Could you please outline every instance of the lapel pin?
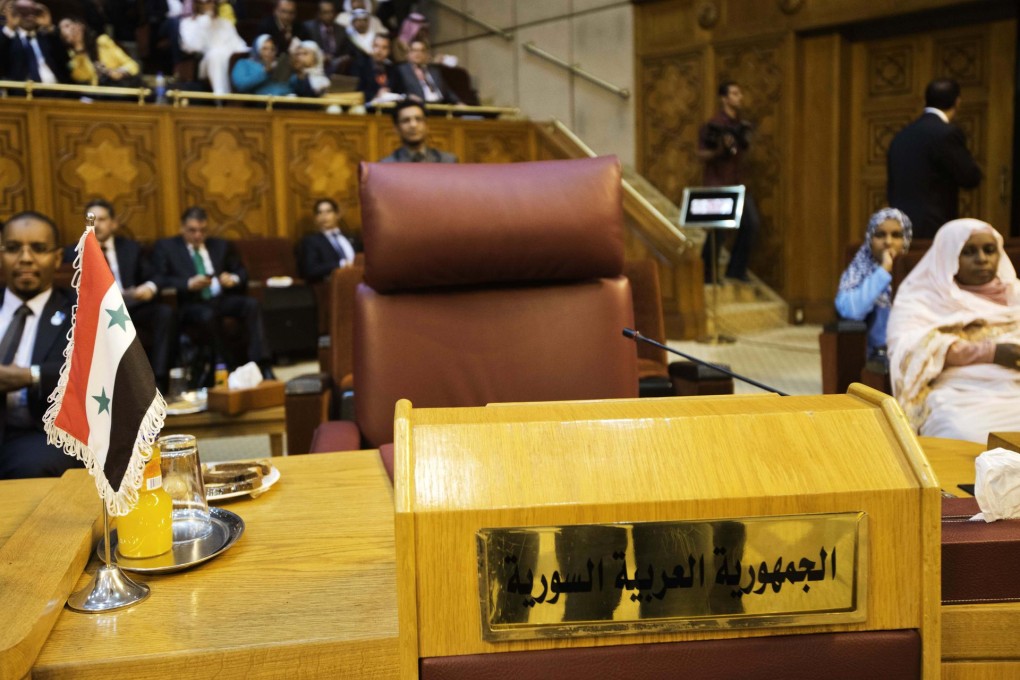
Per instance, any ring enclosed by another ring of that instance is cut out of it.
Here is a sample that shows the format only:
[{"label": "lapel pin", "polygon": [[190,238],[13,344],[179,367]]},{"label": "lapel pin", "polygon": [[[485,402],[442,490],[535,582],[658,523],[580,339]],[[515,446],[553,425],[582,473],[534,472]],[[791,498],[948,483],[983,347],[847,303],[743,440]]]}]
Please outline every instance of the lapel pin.
[{"label": "lapel pin", "polygon": [[57,310],[53,315],[50,320],[51,325],[55,326],[59,326],[65,321],[66,315],[61,310]]}]

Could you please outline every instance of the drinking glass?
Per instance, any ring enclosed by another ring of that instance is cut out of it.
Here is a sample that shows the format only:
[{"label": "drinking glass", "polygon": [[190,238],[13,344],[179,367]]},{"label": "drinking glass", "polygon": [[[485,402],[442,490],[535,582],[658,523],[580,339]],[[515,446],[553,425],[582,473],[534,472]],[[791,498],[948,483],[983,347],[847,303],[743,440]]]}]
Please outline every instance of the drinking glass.
[{"label": "drinking glass", "polygon": [[165,396],[167,402],[172,403],[178,400],[187,390],[187,380],[184,368],[176,367],[170,369],[167,393]]},{"label": "drinking glass", "polygon": [[191,541],[202,538],[212,531],[196,438],[192,435],[170,435],[161,437],[158,441],[162,455],[162,465],[163,487],[172,498],[173,538],[175,543]]}]

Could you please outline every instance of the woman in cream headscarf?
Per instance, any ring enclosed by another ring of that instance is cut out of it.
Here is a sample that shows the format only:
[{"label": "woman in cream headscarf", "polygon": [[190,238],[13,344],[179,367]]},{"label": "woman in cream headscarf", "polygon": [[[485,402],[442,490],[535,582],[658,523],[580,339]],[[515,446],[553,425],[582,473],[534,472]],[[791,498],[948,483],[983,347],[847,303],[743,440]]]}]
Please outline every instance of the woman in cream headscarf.
[{"label": "woman in cream headscarf", "polygon": [[900,286],[892,310],[887,331],[893,392],[914,428],[922,435],[955,438],[984,443],[990,430],[1020,430],[1020,287],[1014,267],[1002,247],[1002,236],[987,223],[970,218],[951,221],[939,229],[932,245]]}]

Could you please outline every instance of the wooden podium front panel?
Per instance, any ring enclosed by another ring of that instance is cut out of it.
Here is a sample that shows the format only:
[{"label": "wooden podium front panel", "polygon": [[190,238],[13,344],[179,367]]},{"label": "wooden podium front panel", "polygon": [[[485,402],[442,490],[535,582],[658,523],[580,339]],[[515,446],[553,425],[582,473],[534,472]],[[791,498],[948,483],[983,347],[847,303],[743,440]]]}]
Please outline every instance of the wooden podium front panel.
[{"label": "wooden podium front panel", "polygon": [[[406,402],[398,406],[396,431],[398,580],[402,632],[413,624],[418,632],[416,656],[425,657],[544,648],[607,645],[776,634],[770,629],[696,631],[599,637],[492,642],[482,641],[475,533],[482,528],[718,519],[865,511],[868,518],[868,581],[864,595],[867,622],[782,629],[784,633],[849,630],[924,629],[938,620],[937,594],[939,585],[937,484],[915,440],[889,397],[866,389],[853,396],[788,397],[758,396],[499,405],[466,409],[412,409]],[[925,638],[925,658],[938,663],[938,641]],[[412,624],[405,610],[413,604],[418,615]],[[410,664],[411,650],[405,648],[404,669]],[[406,569],[417,574],[411,585]]]}]

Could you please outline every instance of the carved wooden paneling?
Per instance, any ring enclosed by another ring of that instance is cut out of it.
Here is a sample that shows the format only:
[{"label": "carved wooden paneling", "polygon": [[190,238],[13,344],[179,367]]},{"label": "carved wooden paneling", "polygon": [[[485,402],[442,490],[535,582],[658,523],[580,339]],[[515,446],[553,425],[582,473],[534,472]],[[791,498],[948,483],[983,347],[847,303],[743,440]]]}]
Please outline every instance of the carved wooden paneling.
[{"label": "carved wooden paneling", "polygon": [[914,45],[904,44],[884,45],[868,51],[867,82],[868,95],[872,97],[878,97],[910,94],[914,81]]},{"label": "carved wooden paneling", "polygon": [[54,115],[49,118],[50,145],[54,152],[52,175],[53,217],[61,227],[65,241],[73,243],[85,225],[84,206],[92,198],[102,198],[114,204],[126,236],[147,240],[158,237],[162,208],[159,192],[159,165],[156,158],[157,126],[155,121],[130,119],[114,122],[99,122],[69,115]]},{"label": "carved wooden paneling", "polygon": [[957,80],[962,87],[986,85],[987,61],[987,39],[981,32],[937,41],[934,45],[934,60],[933,71],[937,77],[945,77]]},{"label": "carved wooden paneling", "polygon": [[705,77],[704,57],[700,51],[689,53],[642,59],[640,72],[641,90],[641,127],[638,137],[642,146],[640,156],[643,160],[642,174],[675,204],[681,201],[684,187],[699,184],[701,180],[701,164],[696,155],[698,130],[702,122],[704,81]]},{"label": "carved wooden paneling", "polygon": [[268,124],[253,124],[220,118],[177,121],[176,130],[181,206],[200,205],[208,211],[211,225],[217,235],[241,238],[259,234],[272,235],[279,233],[275,218],[274,194],[272,188],[270,130]]},{"label": "carved wooden paneling", "polygon": [[358,166],[361,161],[368,160],[368,136],[364,125],[333,125],[326,127],[310,123],[291,123],[283,127],[287,150],[287,225],[281,225],[281,232],[291,234],[296,237],[314,228],[313,203],[320,198],[330,198],[336,201],[343,211],[345,220],[354,230],[360,226],[360,205],[358,195]]},{"label": "carved wooden paneling", "polygon": [[17,112],[3,112],[0,116],[0,214],[5,218],[17,212],[28,209],[34,205],[29,168],[30,157],[27,152],[28,144],[28,133],[27,116]]},{"label": "carved wooden paneling", "polygon": [[464,152],[461,161],[475,163],[498,163],[527,161],[531,159],[530,142],[528,130],[519,128],[506,128],[495,122],[492,126],[480,127],[472,126],[464,129]]},{"label": "carved wooden paneling", "polygon": [[787,175],[783,171],[783,156],[784,130],[781,108],[785,94],[781,56],[782,41],[774,38],[724,46],[716,49],[717,82],[733,79],[739,83],[744,94],[744,107],[742,117],[748,119],[754,127],[750,151],[745,162],[745,180],[756,201],[761,218],[761,230],[751,256],[751,269],[773,287],[781,289],[784,278],[784,245],[783,222],[780,213]]},{"label": "carved wooden paneling", "polygon": [[864,126],[866,131],[866,163],[881,169],[885,167],[888,149],[893,137],[916,117],[916,111],[915,110],[885,111],[873,114],[865,114]]}]

